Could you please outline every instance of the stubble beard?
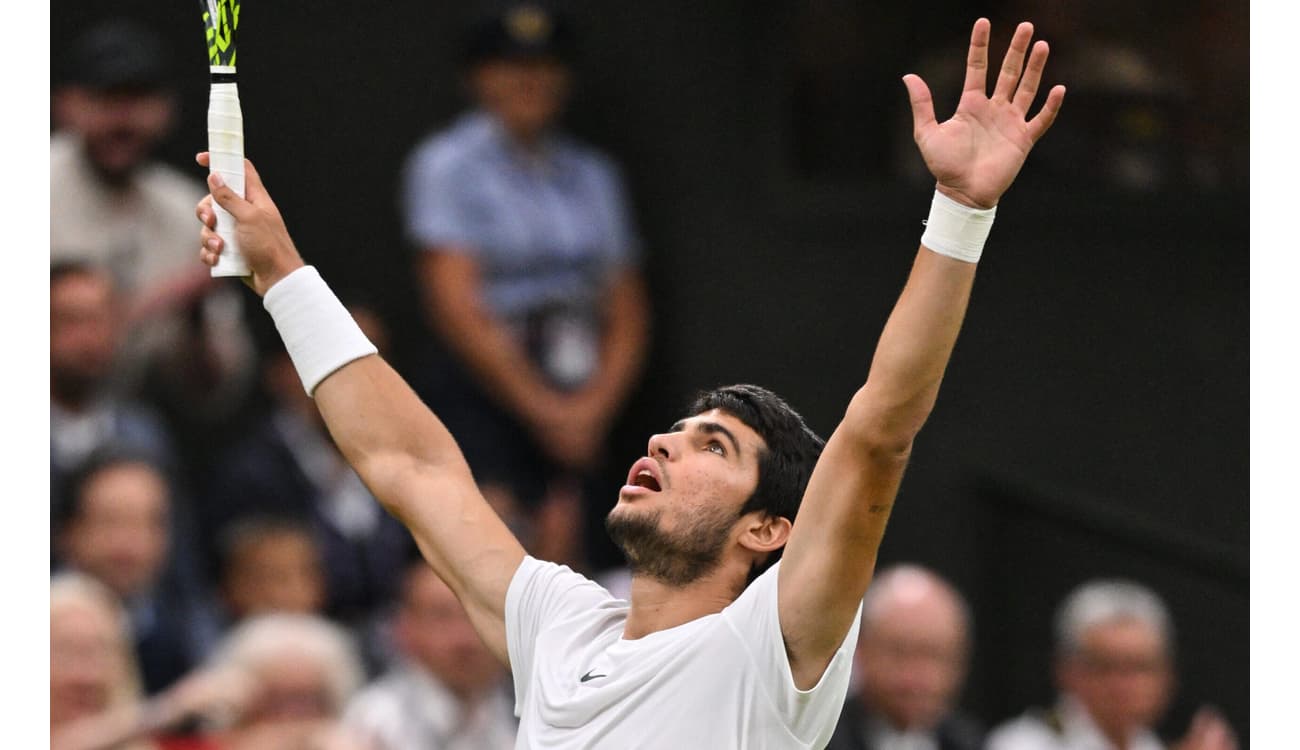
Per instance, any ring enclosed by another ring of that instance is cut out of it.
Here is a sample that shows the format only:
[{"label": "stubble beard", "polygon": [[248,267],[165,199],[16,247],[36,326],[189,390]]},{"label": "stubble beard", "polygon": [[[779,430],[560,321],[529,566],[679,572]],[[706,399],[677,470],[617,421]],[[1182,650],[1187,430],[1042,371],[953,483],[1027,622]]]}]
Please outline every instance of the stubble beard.
[{"label": "stubble beard", "polygon": [[647,577],[675,587],[681,587],[693,583],[714,570],[720,562],[734,519],[722,515],[692,519],[686,532],[670,536],[659,527],[662,510],[647,514],[619,513],[616,508],[607,515],[605,523],[609,535],[622,552],[633,575]]}]

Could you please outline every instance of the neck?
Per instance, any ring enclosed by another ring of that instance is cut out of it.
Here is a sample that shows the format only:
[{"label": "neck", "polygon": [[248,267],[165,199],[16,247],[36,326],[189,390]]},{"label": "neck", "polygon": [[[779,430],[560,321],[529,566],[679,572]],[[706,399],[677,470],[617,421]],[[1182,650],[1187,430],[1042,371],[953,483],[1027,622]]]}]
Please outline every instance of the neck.
[{"label": "neck", "polygon": [[718,613],[736,599],[744,589],[744,576],[738,578],[719,565],[715,570],[697,580],[682,586],[674,586],[644,575],[634,574],[631,585],[629,613],[625,624],[623,638],[630,640],[638,639],[652,633],[678,626],[705,616]]}]

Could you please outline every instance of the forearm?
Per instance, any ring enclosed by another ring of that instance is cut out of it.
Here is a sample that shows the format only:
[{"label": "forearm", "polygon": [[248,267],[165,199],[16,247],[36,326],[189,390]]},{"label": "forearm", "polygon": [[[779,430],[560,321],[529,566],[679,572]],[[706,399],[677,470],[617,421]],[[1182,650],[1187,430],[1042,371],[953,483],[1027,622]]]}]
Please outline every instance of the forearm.
[{"label": "forearm", "polygon": [[940,255],[922,246],[919,250],[908,280],[881,334],[865,384],[854,397],[849,407],[845,423],[855,437],[878,447],[906,451],[931,411],[965,315],[977,266]]},{"label": "forearm", "polygon": [[[468,479],[469,471],[454,439],[441,422],[386,362],[377,356],[368,356],[354,361],[332,373],[314,390],[314,399],[338,447],[348,461],[371,486],[383,480],[366,475],[375,473],[368,468],[376,462],[408,461],[422,470],[442,471]],[[396,504],[401,498],[378,497],[386,505]]]},{"label": "forearm", "polygon": [[425,305],[430,324],[446,343],[454,355],[464,364],[487,394],[510,412],[529,418],[539,405],[538,401],[551,392],[544,377],[508,328],[482,305],[480,283],[474,262],[454,252],[429,251],[421,263],[427,292]]},{"label": "forearm", "polygon": [[644,285],[634,271],[627,271],[610,289],[605,307],[606,313],[606,326],[602,337],[600,364],[596,374],[582,392],[597,402],[606,418],[610,416],[624,400],[639,376],[644,365],[649,337],[649,305]]}]

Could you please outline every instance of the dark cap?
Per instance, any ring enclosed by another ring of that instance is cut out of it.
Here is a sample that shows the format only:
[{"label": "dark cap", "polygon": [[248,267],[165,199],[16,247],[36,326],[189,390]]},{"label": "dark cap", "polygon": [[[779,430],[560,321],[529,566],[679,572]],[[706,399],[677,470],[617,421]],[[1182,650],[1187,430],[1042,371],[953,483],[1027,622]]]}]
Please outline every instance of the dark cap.
[{"label": "dark cap", "polygon": [[115,20],[93,28],[79,36],[70,47],[64,61],[62,79],[64,83],[84,86],[99,90],[119,89],[123,90],[156,91],[166,88],[171,84],[168,67],[168,56],[159,36],[141,25],[125,20]]},{"label": "dark cap", "polygon": [[535,2],[511,3],[478,23],[471,29],[466,52],[466,65],[473,65],[489,60],[550,58],[571,64],[577,50],[572,25],[566,15],[548,6]]}]

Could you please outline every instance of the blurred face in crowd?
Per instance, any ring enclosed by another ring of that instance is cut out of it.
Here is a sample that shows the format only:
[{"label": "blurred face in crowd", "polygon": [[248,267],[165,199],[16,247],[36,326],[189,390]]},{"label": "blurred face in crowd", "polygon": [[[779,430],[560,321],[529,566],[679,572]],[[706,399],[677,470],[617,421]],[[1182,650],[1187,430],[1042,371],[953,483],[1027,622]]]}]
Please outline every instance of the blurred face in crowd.
[{"label": "blurred face in crowd", "polygon": [[510,133],[525,143],[531,142],[557,121],[567,100],[570,86],[570,75],[567,67],[559,61],[544,58],[519,60],[490,60],[479,63],[471,73],[471,86],[479,104],[499,119]]},{"label": "blurred face in crowd", "polygon": [[108,466],[92,476],[83,488],[78,509],[62,535],[62,553],[69,564],[101,581],[124,600],[148,589],[157,579],[162,569],[169,546],[168,516],[170,499],[164,479],[150,466],[140,463],[120,463]]},{"label": "blurred face in crowd", "polygon": [[171,128],[174,112],[174,103],[171,96],[162,92],[126,90],[98,90],[80,86],[73,86],[57,93],[55,98],[56,116],[60,127],[81,135],[92,164],[101,177],[113,183],[121,182],[148,158],[153,149]]},{"label": "blurred face in crowd", "polygon": [[1166,646],[1158,630],[1147,623],[1131,619],[1122,619],[1095,625],[1084,631],[1079,650],[1060,659],[1057,672],[1060,687],[1081,701],[1097,725],[1112,739],[1126,738],[1136,730],[1152,727],[1164,712],[1172,689],[1172,668]]},{"label": "blurred face in crowd", "polygon": [[117,310],[112,283],[107,274],[74,272],[61,276],[52,283],[50,291],[51,317],[50,323],[51,373],[52,394],[61,402],[76,405],[93,396],[110,372],[118,342]]},{"label": "blurred face in crowd", "polygon": [[50,626],[50,727],[59,727],[75,719],[100,713],[114,702],[115,694],[127,682],[129,669],[125,637],[121,624],[108,609],[87,601],[65,600],[51,607]]},{"label": "blurred face in crowd", "polygon": [[966,628],[960,607],[948,590],[928,579],[917,576],[900,580],[866,612],[855,657],[862,681],[861,698],[872,711],[882,716],[897,730],[926,730],[935,726],[953,707],[964,678],[968,648]]},{"label": "blurred face in crowd", "polygon": [[251,726],[266,723],[320,720],[335,717],[339,709],[330,688],[328,671],[317,659],[289,649],[265,660],[257,666],[256,681],[260,687],[249,713],[245,715],[244,722]]},{"label": "blurred face in crowd", "polygon": [[324,603],[325,583],[316,542],[306,533],[285,529],[257,535],[238,544],[232,552],[224,588],[227,602],[236,619],[271,612],[286,612],[308,614],[319,612]]},{"label": "blurred face in crowd", "polygon": [[403,650],[413,659],[431,672],[450,689],[463,699],[473,698],[496,684],[503,676],[502,668],[474,630],[467,614],[448,586],[428,566],[420,565],[408,572],[402,603],[395,624],[397,638]]}]

